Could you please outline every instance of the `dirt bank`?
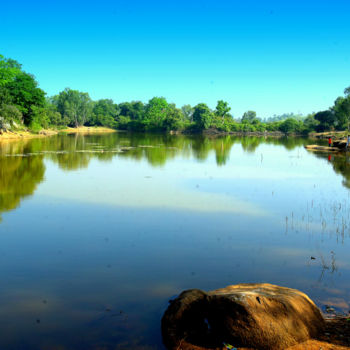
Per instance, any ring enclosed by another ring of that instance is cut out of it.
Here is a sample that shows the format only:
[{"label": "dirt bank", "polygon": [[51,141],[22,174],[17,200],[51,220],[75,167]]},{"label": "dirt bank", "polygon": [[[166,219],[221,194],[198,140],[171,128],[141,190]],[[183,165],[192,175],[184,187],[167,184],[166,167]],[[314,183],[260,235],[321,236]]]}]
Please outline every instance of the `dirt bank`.
[{"label": "dirt bank", "polygon": [[62,130],[59,132],[62,132],[70,134],[83,134],[102,133],[112,133],[117,131],[114,129],[109,128],[105,127],[90,127],[82,126],[84,127],[70,128],[71,127]]},{"label": "dirt bank", "polygon": [[108,128],[102,127],[80,127],[76,128],[68,128],[60,130],[50,129],[41,130],[39,133],[34,133],[27,130],[23,131],[7,131],[0,134],[0,142],[6,142],[23,139],[27,139],[44,137],[56,135],[59,133],[76,134],[84,134],[105,133],[109,133],[116,132],[116,130]]}]

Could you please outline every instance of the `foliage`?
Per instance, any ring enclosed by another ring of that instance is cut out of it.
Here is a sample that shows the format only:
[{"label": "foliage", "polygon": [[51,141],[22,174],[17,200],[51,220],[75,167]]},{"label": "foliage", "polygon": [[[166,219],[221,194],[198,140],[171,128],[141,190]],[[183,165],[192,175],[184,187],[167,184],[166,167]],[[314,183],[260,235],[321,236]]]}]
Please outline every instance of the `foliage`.
[{"label": "foliage", "polygon": [[89,122],[90,125],[100,126],[104,126],[114,128],[116,128],[118,124],[116,120],[118,115],[118,106],[114,104],[111,99],[102,99],[97,101],[94,105],[92,110],[92,114],[91,118]]},{"label": "foliage", "polygon": [[324,110],[326,111],[322,111],[315,114],[314,119],[318,121],[319,122],[319,126],[318,124],[316,131],[322,131],[331,130],[333,127],[335,123],[335,115],[333,111],[329,110]]},{"label": "foliage", "polygon": [[85,123],[88,123],[91,116],[93,106],[92,101],[87,93],[81,92],[77,90],[73,90],[69,88],[64,89],[58,96],[58,97],[53,100],[56,104],[58,112],[64,117],[68,119],[68,125],[76,127],[85,125]]},{"label": "foliage", "polygon": [[350,86],[344,90],[344,96],[338,97],[330,109],[306,116],[290,113],[275,115],[261,122],[255,111],[250,110],[244,113],[241,120],[234,120],[230,113],[231,109],[227,101],[221,100],[217,101],[216,109],[212,111],[205,103],[200,103],[193,107],[188,104],[178,108],[163,97],[154,97],[145,104],[141,101],[123,102],[116,104],[110,99],[101,99],[97,101],[92,101],[88,93],[66,88],[57,95],[45,99],[45,92],[39,88],[34,76],[23,71],[21,64],[14,60],[0,55],[0,129],[6,129],[24,125],[34,131],[49,127],[62,128],[68,125],[76,127],[85,125],[94,126],[104,126],[117,129],[135,131],[153,131],[168,132],[182,130],[199,132],[210,128],[222,132],[261,132],[306,133],[314,131],[342,130],[346,129],[350,130]]},{"label": "foliage", "polygon": [[350,130],[350,87],[349,87],[344,90],[345,96],[346,97],[338,97],[335,102],[333,107],[332,110],[334,114],[336,122],[336,126],[338,130],[343,130],[345,129]]},{"label": "foliage", "polygon": [[244,113],[241,120],[243,124],[244,123],[252,123],[257,120],[256,112],[254,111],[248,111]]},{"label": "foliage", "polygon": [[195,123],[196,127],[200,130],[207,129],[210,127],[213,117],[212,113],[207,105],[203,103],[200,103],[194,107],[193,120]]},{"label": "foliage", "polygon": [[281,123],[279,127],[279,130],[285,133],[301,133],[303,128],[303,124],[302,122],[292,118],[288,118]]},{"label": "foliage", "polygon": [[309,114],[304,120],[304,132],[306,133],[311,132],[318,129],[319,121],[315,119],[314,114]]},{"label": "foliage", "polygon": [[141,121],[143,118],[145,110],[145,108],[144,104],[140,101],[133,101],[131,102],[125,102],[118,105],[119,115],[121,116],[128,117],[131,119],[129,120],[134,120]]},{"label": "foliage", "polygon": [[274,115],[264,120],[265,123],[271,123],[279,121],[282,121],[290,118],[295,119],[299,121],[303,121],[305,118],[304,116],[300,114],[289,113],[285,113],[281,115]]},{"label": "foliage", "polygon": [[192,106],[188,104],[187,104],[183,106],[182,105],[181,109],[184,119],[188,121],[193,122],[193,114],[194,110]]},{"label": "foliage", "polygon": [[12,102],[21,112],[23,114],[24,122],[28,126],[31,122],[33,117],[33,113],[34,107],[44,107],[45,103],[45,92],[39,88],[38,89],[38,84],[33,76],[24,72],[20,72],[12,81],[7,83],[5,86],[11,98]]},{"label": "foliage", "polygon": [[168,103],[164,97],[155,97],[150,100],[146,106],[145,111],[145,115],[144,122],[147,130],[162,130],[164,127],[164,122],[166,118],[168,110]]},{"label": "foliage", "polygon": [[4,58],[4,56],[0,55],[0,87],[6,86],[8,83],[12,82],[17,75],[21,73],[21,65],[16,61],[8,58],[8,59]]},{"label": "foliage", "polygon": [[232,109],[228,106],[228,103],[222,100],[219,100],[217,103],[216,109],[215,111],[215,115],[220,117],[222,118],[226,118],[224,117],[229,116],[232,117],[229,115],[229,111]]},{"label": "foliage", "polygon": [[32,131],[37,132],[41,130],[43,128],[48,128],[50,123],[50,118],[49,120],[48,114],[45,108],[36,106],[32,106],[32,117],[29,126]]},{"label": "foliage", "polygon": [[0,115],[3,120],[10,123],[12,122],[19,123],[21,122],[23,117],[21,112],[18,109],[18,108],[12,105],[3,104],[1,105],[0,106]]}]

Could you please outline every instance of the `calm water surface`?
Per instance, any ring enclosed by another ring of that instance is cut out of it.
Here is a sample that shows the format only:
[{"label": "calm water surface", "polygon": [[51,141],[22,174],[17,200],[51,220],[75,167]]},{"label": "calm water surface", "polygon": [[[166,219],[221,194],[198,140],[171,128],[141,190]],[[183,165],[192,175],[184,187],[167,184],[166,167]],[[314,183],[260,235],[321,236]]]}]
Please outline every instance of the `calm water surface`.
[{"label": "calm water surface", "polygon": [[269,282],[303,290],[320,306],[333,305],[340,311],[349,310],[350,292],[349,231],[350,227],[350,161],[346,157],[309,153],[302,146],[315,142],[306,139],[242,138],[228,136],[217,138],[115,134],[100,135],[66,135],[34,140],[0,144],[0,348],[10,350],[58,350],[163,349],[160,331],[160,319],[170,299],[185,289],[194,288],[210,290],[242,282]]}]

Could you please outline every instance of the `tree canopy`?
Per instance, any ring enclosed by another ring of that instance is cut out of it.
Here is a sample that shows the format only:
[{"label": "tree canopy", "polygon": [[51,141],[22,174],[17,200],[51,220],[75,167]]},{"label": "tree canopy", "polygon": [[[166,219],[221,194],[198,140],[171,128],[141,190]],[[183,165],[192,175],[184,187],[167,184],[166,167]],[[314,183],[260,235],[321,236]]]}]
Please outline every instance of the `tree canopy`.
[{"label": "tree canopy", "polygon": [[23,71],[21,64],[14,60],[0,55],[0,130],[21,127],[27,127],[34,131],[50,127],[59,128],[67,126],[77,127],[85,125],[92,126],[106,126],[117,129],[136,131],[159,131],[166,132],[187,130],[193,132],[199,132],[210,129],[227,132],[270,132],[279,131],[285,133],[307,133],[313,131],[342,130],[350,129],[350,87],[345,88],[343,96],[338,97],[329,109],[304,116],[299,114],[287,113],[273,116],[262,121],[253,110],[246,111],[240,120],[234,120],[229,103],[223,100],[218,100],[216,106],[213,110],[206,104],[201,102],[194,106],[186,104],[179,108],[164,97],[153,97],[148,102],[136,101],[115,103],[112,99],[100,99],[93,102],[88,93],[73,89],[67,87],[56,95],[47,98],[33,75]]}]

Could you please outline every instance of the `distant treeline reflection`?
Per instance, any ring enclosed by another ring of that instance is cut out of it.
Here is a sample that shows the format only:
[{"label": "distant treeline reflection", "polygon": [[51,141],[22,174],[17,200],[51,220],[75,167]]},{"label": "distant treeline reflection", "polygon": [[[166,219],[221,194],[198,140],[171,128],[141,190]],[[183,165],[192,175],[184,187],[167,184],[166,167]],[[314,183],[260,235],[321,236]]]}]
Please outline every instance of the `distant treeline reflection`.
[{"label": "distant treeline reflection", "polygon": [[[162,166],[169,160],[179,156],[186,158],[194,157],[198,161],[205,161],[211,153],[215,155],[217,165],[223,166],[228,162],[233,146],[241,147],[245,152],[254,153],[260,144],[270,144],[283,147],[289,150],[311,143],[305,138],[286,137],[282,138],[266,137],[239,137],[230,135],[221,137],[192,136],[160,134],[143,134],[114,133],[99,135],[60,135],[47,138],[39,138],[0,145],[0,212],[8,211],[16,208],[19,204],[21,199],[34,193],[38,184],[43,181],[45,172],[44,159],[49,159],[58,165],[62,170],[71,171],[88,167],[90,160],[109,161],[116,157],[123,157],[141,161],[145,160],[153,166]],[[350,166],[349,159],[343,156],[332,156],[331,162],[335,171],[344,177],[343,185],[350,188]],[[327,158],[325,154],[314,154],[318,157]]]}]

